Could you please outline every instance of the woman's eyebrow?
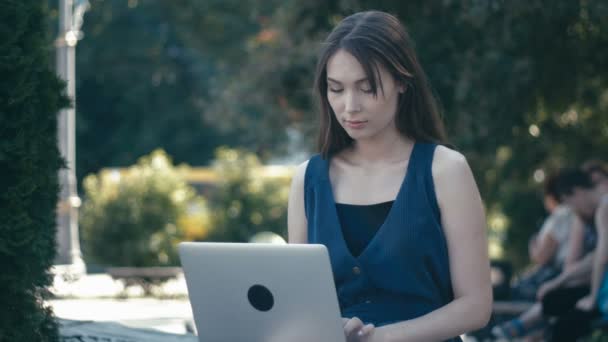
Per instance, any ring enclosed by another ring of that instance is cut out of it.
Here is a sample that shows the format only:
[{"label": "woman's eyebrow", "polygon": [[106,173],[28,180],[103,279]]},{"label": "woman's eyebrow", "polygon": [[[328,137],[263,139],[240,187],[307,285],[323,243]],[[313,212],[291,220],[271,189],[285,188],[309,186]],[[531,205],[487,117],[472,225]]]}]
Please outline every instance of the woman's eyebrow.
[{"label": "woman's eyebrow", "polygon": [[[369,80],[367,79],[369,78],[365,77],[364,78],[357,80],[354,82],[355,84],[365,82]],[[341,82],[330,77],[327,77],[327,80],[332,82],[335,83],[342,84]]]}]

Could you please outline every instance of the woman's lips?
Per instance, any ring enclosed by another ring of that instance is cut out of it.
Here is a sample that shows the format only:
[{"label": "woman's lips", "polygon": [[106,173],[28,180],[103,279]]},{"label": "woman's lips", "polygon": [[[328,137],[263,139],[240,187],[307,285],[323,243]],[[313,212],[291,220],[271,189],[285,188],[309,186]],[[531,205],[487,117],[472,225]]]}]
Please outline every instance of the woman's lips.
[{"label": "woman's lips", "polygon": [[348,128],[355,129],[360,129],[364,127],[366,125],[367,121],[363,120],[345,120],[345,123]]}]

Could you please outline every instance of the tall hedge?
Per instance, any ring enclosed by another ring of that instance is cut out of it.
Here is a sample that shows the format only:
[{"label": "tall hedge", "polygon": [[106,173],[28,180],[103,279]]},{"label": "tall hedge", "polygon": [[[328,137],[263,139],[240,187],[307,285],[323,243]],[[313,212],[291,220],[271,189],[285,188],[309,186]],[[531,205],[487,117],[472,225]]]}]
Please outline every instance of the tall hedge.
[{"label": "tall hedge", "polygon": [[49,36],[45,1],[23,0],[1,0],[0,5],[0,341],[58,341],[58,334],[51,310],[44,306],[45,289],[51,282],[49,270],[55,256],[55,210],[58,198],[58,171],[63,164],[57,145],[57,112],[68,103],[62,93],[63,85],[52,70],[52,41]]}]

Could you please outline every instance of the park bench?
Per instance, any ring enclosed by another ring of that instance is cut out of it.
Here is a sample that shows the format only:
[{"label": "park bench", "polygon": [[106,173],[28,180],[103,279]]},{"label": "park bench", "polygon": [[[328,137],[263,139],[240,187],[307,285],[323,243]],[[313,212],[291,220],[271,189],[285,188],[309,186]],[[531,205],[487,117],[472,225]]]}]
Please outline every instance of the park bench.
[{"label": "park bench", "polygon": [[500,315],[511,315],[516,316],[524,312],[530,308],[534,303],[525,301],[494,301],[493,306],[493,314]]},{"label": "park bench", "polygon": [[110,267],[105,271],[114,279],[123,281],[126,287],[133,285],[140,285],[146,295],[150,295],[152,286],[161,284],[171,279],[176,278],[182,273],[181,267]]}]

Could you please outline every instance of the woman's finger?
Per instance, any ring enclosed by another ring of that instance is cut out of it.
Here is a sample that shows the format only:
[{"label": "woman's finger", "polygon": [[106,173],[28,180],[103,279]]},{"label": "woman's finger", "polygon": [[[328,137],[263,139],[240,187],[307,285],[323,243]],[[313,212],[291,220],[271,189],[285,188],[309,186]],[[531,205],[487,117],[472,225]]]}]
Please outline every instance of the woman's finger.
[{"label": "woman's finger", "polygon": [[350,321],[350,318],[347,318],[343,317],[342,319],[343,327]]},{"label": "woman's finger", "polygon": [[347,338],[351,338],[357,336],[357,334],[363,327],[363,323],[359,318],[355,317],[353,317],[348,321],[344,327],[345,334]]},{"label": "woman's finger", "polygon": [[370,334],[374,331],[375,327],[373,324],[368,324],[364,326],[359,330],[359,336],[366,336]]}]

